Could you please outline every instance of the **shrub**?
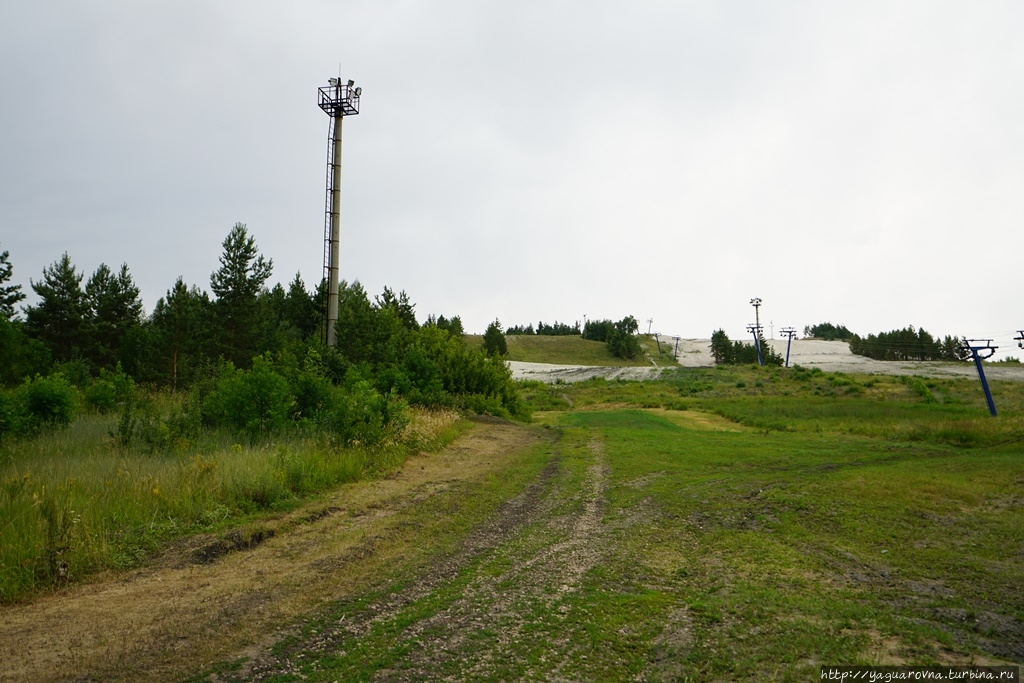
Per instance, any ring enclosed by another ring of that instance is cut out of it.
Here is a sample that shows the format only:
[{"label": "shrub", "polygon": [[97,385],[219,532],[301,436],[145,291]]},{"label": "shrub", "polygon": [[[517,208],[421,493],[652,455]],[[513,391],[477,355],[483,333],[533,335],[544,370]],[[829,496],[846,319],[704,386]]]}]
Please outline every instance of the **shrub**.
[{"label": "shrub", "polygon": [[110,413],[115,411],[127,401],[131,399],[134,391],[134,380],[122,371],[119,363],[115,372],[111,372],[105,369],[101,369],[98,377],[91,382],[84,390],[85,402],[89,407],[102,413]]},{"label": "shrub", "polygon": [[84,393],[85,402],[88,407],[105,414],[114,411],[117,407],[117,393],[113,383],[106,379],[102,379],[98,378],[85,388]]},{"label": "shrub", "polygon": [[23,385],[20,389],[26,417],[31,427],[38,428],[45,425],[62,426],[69,424],[75,415],[78,401],[78,392],[62,375],[57,374],[46,377],[37,377]]},{"label": "shrub", "polygon": [[312,371],[304,370],[296,375],[291,382],[291,390],[294,396],[294,401],[289,409],[292,419],[299,421],[315,421],[329,408],[333,399],[334,388],[328,379]]},{"label": "shrub", "polygon": [[20,412],[17,407],[17,402],[14,393],[6,391],[0,390],[0,439],[6,435],[16,433],[20,422]]},{"label": "shrub", "polygon": [[347,387],[336,391],[325,421],[335,438],[345,445],[360,444],[366,446],[374,446],[383,444],[396,438],[407,424],[405,404],[396,398],[385,396],[376,391],[370,383],[365,381],[356,381]]},{"label": "shrub", "polygon": [[292,403],[292,395],[286,379],[275,371],[268,360],[258,355],[254,360],[252,370],[224,372],[216,390],[216,400],[220,402],[219,412],[226,425],[245,431],[252,435],[280,430],[289,420],[289,413]]}]

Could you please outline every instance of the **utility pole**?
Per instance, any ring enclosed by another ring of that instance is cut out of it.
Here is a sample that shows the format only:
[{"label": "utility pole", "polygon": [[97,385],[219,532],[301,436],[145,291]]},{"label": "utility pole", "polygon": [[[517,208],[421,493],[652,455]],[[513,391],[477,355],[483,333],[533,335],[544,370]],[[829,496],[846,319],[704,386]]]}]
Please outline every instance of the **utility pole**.
[{"label": "utility pole", "polygon": [[760,340],[762,329],[760,325],[755,323],[747,326],[747,331],[753,333],[755,346],[758,358],[758,362],[760,366],[764,366],[762,352],[760,342]]},{"label": "utility pole", "polygon": [[796,329],[789,327],[785,327],[780,329],[780,333],[787,336],[788,340],[787,343],[787,349],[785,363],[785,367],[788,368],[789,364],[790,353],[791,343],[796,333]]},{"label": "utility pole", "polygon": [[990,413],[993,417],[997,415],[996,409],[994,403],[983,369],[982,360],[990,357],[994,354],[998,347],[993,346],[991,339],[982,340],[970,339],[965,339],[961,348],[961,355],[966,360],[968,356],[972,357],[975,363],[986,399]]},{"label": "utility pole", "polygon": [[352,79],[343,84],[339,78],[329,78],[329,86],[319,88],[319,107],[332,118],[328,146],[324,265],[324,278],[328,283],[326,341],[328,346],[336,345],[336,324],[338,317],[340,242],[340,231],[342,123],[345,116],[358,114],[362,87],[356,87]]}]

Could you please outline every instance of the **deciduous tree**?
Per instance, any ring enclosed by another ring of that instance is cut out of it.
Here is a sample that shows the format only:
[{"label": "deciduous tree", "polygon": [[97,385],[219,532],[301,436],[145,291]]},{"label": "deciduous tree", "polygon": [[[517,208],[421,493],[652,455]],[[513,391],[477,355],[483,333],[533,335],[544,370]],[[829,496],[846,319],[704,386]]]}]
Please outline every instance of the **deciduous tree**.
[{"label": "deciduous tree", "polygon": [[621,320],[615,323],[607,339],[607,345],[612,354],[618,357],[633,359],[641,353],[640,343],[636,335],[638,328],[638,321],[632,316],[627,316]]}]

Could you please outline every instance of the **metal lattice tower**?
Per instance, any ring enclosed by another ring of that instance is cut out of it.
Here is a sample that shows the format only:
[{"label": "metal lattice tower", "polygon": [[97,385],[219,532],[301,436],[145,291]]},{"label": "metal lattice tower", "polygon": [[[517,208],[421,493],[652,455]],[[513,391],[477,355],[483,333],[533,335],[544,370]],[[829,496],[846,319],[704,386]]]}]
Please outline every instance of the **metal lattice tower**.
[{"label": "metal lattice tower", "polygon": [[339,78],[329,78],[329,86],[319,88],[319,107],[331,117],[328,141],[324,241],[324,259],[323,278],[328,282],[328,296],[325,335],[327,345],[336,345],[336,332],[335,327],[338,317],[338,301],[340,246],[340,212],[342,121],[345,116],[358,114],[362,89],[351,80],[343,84]]}]

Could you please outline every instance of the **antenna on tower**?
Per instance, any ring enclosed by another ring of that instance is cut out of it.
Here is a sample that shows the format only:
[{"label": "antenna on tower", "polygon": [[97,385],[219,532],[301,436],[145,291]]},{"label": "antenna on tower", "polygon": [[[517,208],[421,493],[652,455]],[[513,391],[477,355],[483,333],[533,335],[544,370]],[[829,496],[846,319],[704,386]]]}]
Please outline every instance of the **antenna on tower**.
[{"label": "antenna on tower", "polygon": [[328,79],[328,86],[319,88],[319,107],[331,117],[328,142],[324,246],[324,265],[323,276],[328,284],[327,314],[324,335],[327,345],[334,346],[337,340],[335,327],[338,317],[340,241],[341,165],[342,121],[345,116],[358,114],[362,88],[354,88],[354,81],[348,80],[346,84],[341,81],[339,63],[339,75]]}]

